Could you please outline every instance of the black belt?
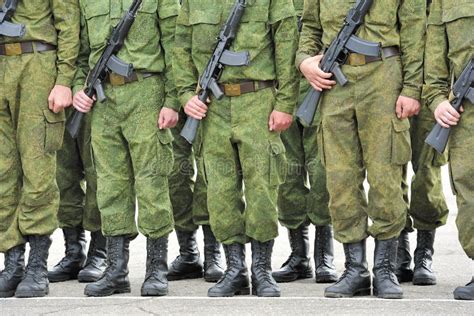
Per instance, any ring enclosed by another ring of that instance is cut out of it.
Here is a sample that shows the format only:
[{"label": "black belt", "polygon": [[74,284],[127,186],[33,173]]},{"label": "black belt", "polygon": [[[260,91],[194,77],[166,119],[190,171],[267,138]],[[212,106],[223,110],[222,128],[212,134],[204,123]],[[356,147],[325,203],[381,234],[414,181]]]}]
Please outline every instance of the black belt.
[{"label": "black belt", "polygon": [[367,56],[362,54],[354,53],[350,53],[346,62],[347,65],[355,66],[359,66],[374,62],[376,61],[380,61],[384,59],[400,55],[400,51],[398,46],[388,46],[390,47],[385,47],[381,49],[381,56],[373,57],[375,56]]},{"label": "black belt", "polygon": [[268,81],[249,81],[232,84],[220,84],[219,86],[226,96],[234,97],[239,96],[243,94],[254,92],[268,88],[275,87],[275,80],[270,80]]},{"label": "black belt", "polygon": [[118,86],[134,82],[157,75],[157,73],[143,72],[136,72],[134,71],[130,77],[124,77],[114,73],[109,74],[108,79],[109,83],[113,86]]},{"label": "black belt", "polygon": [[0,44],[0,56],[16,56],[24,54],[32,53],[37,52],[52,51],[56,50],[56,46],[49,44],[41,42],[35,41],[31,41],[27,42],[13,43]]}]

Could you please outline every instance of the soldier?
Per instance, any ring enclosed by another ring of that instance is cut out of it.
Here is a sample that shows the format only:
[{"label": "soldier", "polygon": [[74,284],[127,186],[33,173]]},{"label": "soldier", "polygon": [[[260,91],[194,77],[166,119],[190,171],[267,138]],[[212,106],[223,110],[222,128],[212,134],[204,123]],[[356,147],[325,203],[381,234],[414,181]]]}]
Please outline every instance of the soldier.
[{"label": "soldier", "polygon": [[247,1],[246,8],[233,45],[234,51],[248,51],[250,56],[249,67],[226,67],[219,83],[226,95],[219,101],[212,97],[210,107],[199,101],[195,93],[198,80],[212,54],[213,42],[235,1],[231,0],[218,2],[209,0],[197,1],[184,0],[178,17],[174,63],[176,83],[181,103],[185,105],[186,114],[199,120],[205,118],[201,124],[202,141],[195,142],[196,154],[203,159],[203,170],[208,190],[208,205],[211,227],[218,241],[223,243],[227,261],[227,269],[222,279],[207,292],[210,297],[249,294],[249,281],[245,258],[245,245],[250,239],[252,251],[252,293],[259,296],[280,296],[280,289],[271,275],[271,256],[274,240],[278,233],[278,226],[276,205],[278,185],[282,183],[286,170],[285,149],[279,134],[291,124],[298,82],[292,64],[297,43],[296,19],[291,0],[275,0]]},{"label": "soldier", "polygon": [[[281,135],[286,151],[289,167],[285,182],[279,189],[278,202],[279,220],[282,225],[288,229],[288,235],[292,252],[286,262],[282,265],[281,269],[273,272],[273,276],[277,282],[288,282],[304,278],[311,278],[313,274],[312,268],[310,264],[309,253],[308,223],[315,225],[314,255],[316,278],[316,282],[321,283],[336,282],[337,274],[333,261],[334,254],[332,229],[328,206],[329,196],[326,187],[325,171],[318,156],[316,138],[317,126],[304,128],[296,119],[287,131]],[[302,102],[310,86],[304,77],[300,82],[300,95],[298,105]],[[294,0],[294,4],[297,14],[300,20],[303,10],[303,0]],[[314,119],[318,122],[319,118]]]},{"label": "soldier", "polygon": [[[472,103],[465,99],[463,103],[462,116],[452,107],[448,99],[452,78],[458,78],[465,66],[474,56],[474,1],[468,1],[462,2],[453,0],[433,0],[428,23],[425,58],[425,85],[423,91],[423,95],[427,105],[434,114],[436,121],[443,127],[452,126],[449,144],[449,151],[450,173],[453,191],[456,196],[458,211],[456,222],[459,232],[459,240],[469,258],[474,261],[474,181],[474,165],[471,160],[465,158],[471,156],[474,145],[474,108]],[[458,287],[454,292],[454,299],[474,300],[474,275],[471,281],[465,286]]]},{"label": "soldier", "polygon": [[[63,148],[58,153],[57,181],[60,191],[60,203],[58,215],[59,228],[62,228],[65,242],[65,256],[48,273],[49,282],[60,282],[72,279],[77,279],[81,282],[96,282],[102,275],[106,266],[106,241],[101,231],[100,213],[97,206],[96,193],[97,188],[95,171],[92,161],[90,126],[90,114],[85,116],[85,122],[77,139],[74,139],[65,131]],[[90,231],[91,239],[87,257],[85,251],[86,242],[84,230]],[[69,115],[74,112],[68,110]]]},{"label": "soldier", "polygon": [[[97,199],[102,221],[102,230],[107,239],[107,269],[98,281],[86,286],[85,294],[89,296],[104,296],[131,291],[128,276],[129,242],[138,235],[135,219],[136,200],[138,204],[138,231],[147,237],[146,277],[141,289],[142,296],[166,295],[168,291],[167,272],[167,257],[168,235],[173,230],[173,221],[169,196],[168,177],[173,166],[172,137],[170,130],[177,122],[179,105],[176,98],[170,58],[174,37],[175,22],[178,11],[178,2],[174,0],[152,0],[143,2],[122,49],[118,53],[119,58],[134,65],[134,73],[128,78],[111,72],[105,83],[106,101],[94,107],[91,124],[93,157],[97,175]],[[97,61],[105,46],[112,29],[118,22],[127,8],[126,2],[112,3],[105,1],[80,0],[81,14],[81,51],[74,86],[79,89],[83,86],[88,71]],[[75,94],[73,105],[78,111],[89,112],[94,102],[81,90]]]},{"label": "soldier", "polygon": [[[170,196],[173,210],[175,229],[179,244],[179,254],[170,265],[168,273],[168,281],[203,277],[203,267],[204,269],[204,279],[209,282],[217,282],[222,276],[224,272],[222,266],[220,248],[220,244],[216,239],[209,225],[209,215],[207,209],[207,190],[200,167],[197,171],[196,179],[194,181],[195,167],[195,156],[192,150],[192,146],[179,134],[184,125],[186,118],[185,111],[181,111],[177,126],[171,130],[174,137],[173,147],[175,160],[173,170],[169,179]],[[198,225],[202,226],[204,237],[204,268],[200,256],[196,236]]]},{"label": "soldier", "polygon": [[[333,1],[323,0],[310,0],[305,2],[303,17],[303,27],[296,62],[298,67],[315,89],[325,92],[319,104],[321,112],[321,123],[318,130],[318,142],[321,159],[327,173],[327,186],[330,197],[329,207],[336,239],[344,244],[346,260],[346,270],[336,284],[325,289],[325,297],[350,297],[356,295],[370,295],[371,281],[366,259],[366,239],[369,235],[375,238],[374,267],[374,295],[383,298],[401,298],[403,293],[394,273],[397,249],[397,238],[405,226],[406,215],[401,186],[403,167],[408,161],[411,155],[408,117],[419,112],[422,80],[423,46],[426,22],[426,2],[422,0],[397,1],[385,0],[374,1],[357,35],[366,40],[381,44],[380,58],[373,58],[351,53],[342,69],[349,81],[345,87],[335,86],[336,82],[330,79],[332,75],[321,71],[318,66],[323,55],[318,55],[337,35],[346,15],[354,4],[353,2],[341,2],[335,7]],[[368,202],[363,187],[366,176],[370,185]],[[373,225],[368,225],[369,216]]]},{"label": "soldier", "polygon": [[[0,36],[0,70],[2,81],[0,88],[0,133],[2,140],[0,154],[0,251],[5,253],[5,268],[0,275],[0,297],[40,297],[48,294],[47,261],[51,241],[50,236],[57,227],[56,213],[59,205],[59,191],[56,182],[56,151],[62,146],[65,116],[63,109],[72,102],[71,84],[74,74],[79,45],[79,8],[76,0],[39,0],[34,2],[28,1],[20,1],[11,20],[12,23],[23,24],[26,28],[26,33],[21,37]],[[25,263],[24,254],[26,241],[30,246],[28,264],[25,271]],[[6,1],[0,1],[0,6],[4,5]]]}]

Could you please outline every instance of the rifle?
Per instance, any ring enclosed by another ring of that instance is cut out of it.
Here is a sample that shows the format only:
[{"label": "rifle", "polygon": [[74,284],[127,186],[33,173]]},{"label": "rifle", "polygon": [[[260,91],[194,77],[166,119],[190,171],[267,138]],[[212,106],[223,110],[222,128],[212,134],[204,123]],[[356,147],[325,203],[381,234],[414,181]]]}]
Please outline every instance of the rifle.
[{"label": "rifle", "polygon": [[[211,57],[204,71],[199,80],[200,91],[198,97],[201,102],[206,103],[211,92],[217,100],[221,100],[224,94],[217,83],[220,78],[225,66],[243,66],[249,64],[249,54],[247,51],[243,52],[233,52],[229,50],[235,37],[242,17],[245,9],[245,0],[236,0],[234,5],[226,22],[222,28],[217,39],[218,41]],[[186,139],[191,144],[193,143],[199,126],[200,121],[190,117],[188,117],[180,135]]]},{"label": "rifle", "polygon": [[[325,52],[319,66],[321,70],[328,73],[332,73],[339,85],[343,86],[349,82],[341,70],[341,65],[345,63],[351,52],[362,54],[367,56],[380,57],[380,44],[363,40],[355,35],[359,27],[363,22],[364,18],[372,4],[373,0],[358,0],[355,6],[349,12],[344,21],[344,24],[336,37]],[[310,89],[297,111],[296,115],[303,126],[307,127],[312,124],[322,92],[318,91],[314,89]]]},{"label": "rifle", "polygon": [[[122,18],[120,22],[113,29],[109,38],[105,49],[98,61],[90,72],[86,81],[86,85],[84,91],[89,98],[96,96],[99,102],[103,103],[106,99],[102,83],[111,71],[123,77],[130,77],[133,73],[134,69],[132,64],[127,63],[118,58],[116,55],[122,47],[130,29],[135,20],[138,11],[143,0],[134,0],[131,6]],[[81,125],[82,119],[85,114],[79,111],[75,111],[68,121],[66,127],[72,138],[77,138]]]},{"label": "rifle", "polygon": [[0,10],[0,35],[11,37],[23,37],[26,31],[25,25],[21,24],[12,23],[8,21],[13,15],[16,9],[18,0],[6,0],[1,9]]},{"label": "rifle", "polygon": [[[474,58],[472,58],[454,84],[452,91],[453,98],[450,102],[454,109],[459,112],[461,106],[464,99],[468,100],[472,103],[474,103]],[[425,140],[426,143],[435,149],[439,154],[443,153],[447,145],[451,129],[451,126],[447,128],[441,126],[440,124],[436,123],[432,130]]]}]

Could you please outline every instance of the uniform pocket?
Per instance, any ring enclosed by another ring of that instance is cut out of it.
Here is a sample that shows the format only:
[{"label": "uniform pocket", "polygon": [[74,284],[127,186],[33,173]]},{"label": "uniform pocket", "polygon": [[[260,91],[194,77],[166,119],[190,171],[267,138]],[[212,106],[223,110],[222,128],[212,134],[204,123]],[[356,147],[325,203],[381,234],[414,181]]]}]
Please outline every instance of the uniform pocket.
[{"label": "uniform pocket", "polygon": [[288,165],[285,153],[286,153],[286,149],[281,141],[279,142],[270,142],[269,146],[270,156],[270,163],[269,182],[271,186],[277,186],[283,184],[285,181],[288,168]]},{"label": "uniform pocket", "polygon": [[44,110],[43,112],[45,119],[45,134],[44,149],[46,153],[50,153],[54,152],[58,150],[62,147],[64,137],[65,121],[66,119],[64,110],[59,113],[54,113],[49,110]]},{"label": "uniform pocket", "polygon": [[100,1],[89,1],[84,7],[84,17],[86,21],[89,39],[89,44],[91,48],[95,48],[104,45],[109,35],[109,31],[111,27],[109,18],[110,10],[108,2]]},{"label": "uniform pocket", "polygon": [[167,176],[171,174],[174,165],[174,161],[173,148],[172,143],[174,139],[169,128],[164,130],[159,130],[157,133],[158,140],[157,153],[158,160],[157,162],[156,171],[158,175]]},{"label": "uniform pocket", "polygon": [[392,121],[392,132],[391,155],[391,160],[392,164],[397,165],[404,165],[410,161],[412,155],[410,135],[409,131],[410,127],[409,119],[400,120],[395,117]]}]

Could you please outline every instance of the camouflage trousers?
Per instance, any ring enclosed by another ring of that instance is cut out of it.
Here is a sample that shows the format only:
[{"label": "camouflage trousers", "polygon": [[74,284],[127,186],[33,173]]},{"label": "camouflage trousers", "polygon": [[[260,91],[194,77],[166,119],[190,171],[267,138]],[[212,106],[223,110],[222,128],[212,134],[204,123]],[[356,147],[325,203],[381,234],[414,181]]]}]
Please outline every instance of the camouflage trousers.
[{"label": "camouflage trousers", "polygon": [[472,159],[472,150],[474,147],[474,105],[466,101],[464,105],[465,110],[459,124],[453,128],[449,143],[449,162],[451,179],[453,192],[456,196],[458,211],[456,222],[458,229],[458,234],[459,240],[464,250],[469,257],[474,260],[474,180],[474,163]]},{"label": "camouflage trousers", "polygon": [[262,242],[273,239],[278,235],[277,202],[278,186],[283,182],[286,171],[286,164],[285,149],[278,133],[270,132],[268,128],[268,118],[273,108],[274,98],[274,93],[272,89],[266,89],[253,93],[249,93],[236,97],[224,97],[221,101],[213,100],[207,116],[202,123],[202,146],[198,152],[202,151],[205,179],[207,179],[208,195],[208,206],[212,230],[219,241],[225,244],[240,243],[246,243],[249,237]]},{"label": "camouflage trousers", "polygon": [[[59,210],[57,215],[60,228],[83,228],[88,231],[95,232],[101,230],[101,220],[96,198],[97,183],[95,170],[92,162],[91,139],[90,127],[91,123],[91,115],[89,114],[84,117],[81,129],[77,139],[73,139],[66,130],[63,147],[57,152],[57,181],[60,192],[60,201]],[[66,112],[70,115],[73,113],[72,108]]]},{"label": "camouflage trousers", "polygon": [[173,146],[174,158],[174,163],[173,170],[169,178],[169,187],[175,225],[175,229],[181,231],[193,231],[197,229],[199,225],[209,225],[209,215],[207,209],[207,191],[205,182],[200,168],[197,169],[196,179],[194,181],[195,169],[195,157],[192,147],[180,134],[186,120],[186,116],[182,110],[180,114],[180,119],[176,127],[171,130],[174,137]]},{"label": "camouflage trousers", "polygon": [[[400,57],[394,57],[383,61],[370,63],[363,66],[343,66],[343,70],[350,82],[345,87],[337,86],[324,94],[320,105],[322,121],[318,131],[318,144],[320,148],[321,161],[326,168],[327,176],[327,186],[330,196],[329,208],[334,228],[335,237],[339,242],[346,243],[358,242],[370,235],[379,240],[391,239],[398,236],[406,222],[406,208],[401,187],[403,167],[411,158],[409,119],[399,120],[395,114],[395,105],[402,88],[402,73]],[[367,199],[363,184],[366,177],[370,186]],[[373,223],[369,228],[369,217]]]},{"label": "camouflage trousers", "polygon": [[[170,130],[158,130],[157,125],[158,114],[164,100],[164,79],[160,76],[155,76],[120,86],[105,85],[107,100],[94,106],[91,123],[93,160],[97,175],[97,199],[102,221],[102,230],[105,236],[115,236],[122,235],[137,236],[137,230],[147,237],[156,239],[166,235],[173,230],[173,220],[168,185],[168,177],[173,167],[172,136]],[[135,223],[135,212],[138,207],[138,224]]]},{"label": "camouflage trousers", "polygon": [[[295,120],[289,129],[281,134],[281,137],[286,149],[286,155],[288,162],[288,172],[284,183],[279,187],[278,200],[278,210],[279,220],[282,225],[290,229],[295,229],[301,225],[309,222],[317,226],[323,226],[331,224],[331,220],[328,207],[329,197],[326,186],[326,173],[319,158],[316,140],[317,136],[317,126],[305,128]],[[298,104],[301,104],[303,98],[308,90],[309,85],[305,79],[300,85],[300,96]],[[318,111],[315,118],[315,122],[320,122],[319,111]]]},{"label": "camouflage trousers", "polygon": [[40,53],[25,54],[18,56],[0,56],[0,77],[2,81],[0,85],[0,136],[1,140],[0,157],[0,251],[4,252],[15,246],[25,242],[24,236],[31,235],[51,235],[57,227],[56,215],[59,204],[59,192],[56,180],[56,151],[62,146],[65,116],[64,111],[56,115],[48,109],[48,96],[55,83],[56,77],[56,55],[54,51]]},{"label": "camouflage trousers", "polygon": [[424,141],[436,122],[435,121],[431,112],[426,106],[422,106],[422,109],[419,115],[411,118],[412,167],[413,165],[414,175],[411,181],[411,199],[408,198],[408,185],[406,181],[406,167],[402,186],[408,214],[406,228],[409,231],[413,231],[413,228],[424,230],[433,230],[446,224],[449,212],[443,192],[441,177],[441,166],[447,163],[447,159],[446,155],[441,155],[428,145]]}]

